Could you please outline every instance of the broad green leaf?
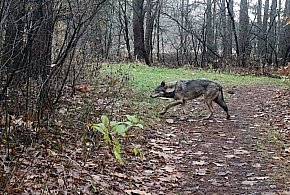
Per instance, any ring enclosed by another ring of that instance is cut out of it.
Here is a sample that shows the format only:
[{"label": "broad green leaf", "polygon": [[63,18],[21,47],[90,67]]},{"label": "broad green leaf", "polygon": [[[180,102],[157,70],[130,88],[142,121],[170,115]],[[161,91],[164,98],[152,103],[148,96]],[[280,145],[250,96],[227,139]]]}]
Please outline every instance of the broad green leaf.
[{"label": "broad green leaf", "polygon": [[106,126],[110,125],[109,124],[109,120],[107,116],[106,115],[102,115],[101,118],[102,123]]},{"label": "broad green leaf", "polygon": [[117,125],[119,123],[116,121],[110,121],[110,126],[113,127]]},{"label": "broad green leaf", "polygon": [[114,131],[121,135],[121,136],[125,136],[125,134],[127,130],[126,126],[124,125],[117,125],[114,127]]},{"label": "broad green leaf", "polygon": [[92,127],[95,132],[95,130],[98,131],[103,134],[106,134],[106,126],[105,128],[104,124],[100,123],[98,124],[93,124]]},{"label": "broad green leaf", "polygon": [[128,121],[125,122],[123,123],[129,126],[132,126],[132,122]]},{"label": "broad green leaf", "polygon": [[141,129],[143,129],[145,127],[141,124],[139,123],[135,125],[137,127]]},{"label": "broad green leaf", "polygon": [[134,115],[126,115],[127,119],[131,122],[134,123],[138,123],[139,121],[139,119]]}]

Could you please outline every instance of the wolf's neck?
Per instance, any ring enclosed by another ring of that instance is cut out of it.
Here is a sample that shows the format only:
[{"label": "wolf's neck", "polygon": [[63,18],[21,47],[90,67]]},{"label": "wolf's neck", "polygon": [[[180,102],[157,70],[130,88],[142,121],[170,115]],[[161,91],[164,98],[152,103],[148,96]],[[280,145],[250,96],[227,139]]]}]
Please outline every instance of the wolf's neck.
[{"label": "wolf's neck", "polygon": [[175,90],[171,92],[167,92],[163,95],[167,98],[174,98],[175,94]]}]

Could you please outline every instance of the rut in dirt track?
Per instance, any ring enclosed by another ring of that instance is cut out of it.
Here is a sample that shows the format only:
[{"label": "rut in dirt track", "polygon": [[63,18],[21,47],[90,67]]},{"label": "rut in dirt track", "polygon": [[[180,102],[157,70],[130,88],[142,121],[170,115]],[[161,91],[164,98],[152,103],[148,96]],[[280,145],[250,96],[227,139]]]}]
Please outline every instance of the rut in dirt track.
[{"label": "rut in dirt track", "polygon": [[[264,156],[256,146],[259,141],[269,130],[268,122],[273,116],[263,114],[276,90],[275,86],[267,85],[260,85],[241,88],[237,89],[235,93],[227,100],[230,113],[232,117],[229,121],[225,119],[225,115],[219,107],[215,106],[215,114],[212,120],[201,120],[193,114],[203,107],[198,106],[185,118],[178,113],[170,113],[176,115],[174,117],[168,113],[164,120],[173,119],[170,123],[159,128],[157,135],[152,135],[148,144],[152,149],[150,155],[158,155],[160,159],[164,160],[163,164],[153,169],[159,182],[146,187],[146,191],[150,191],[154,194],[172,194],[176,193],[183,194],[275,194],[280,191],[289,190],[289,185],[275,182],[275,176],[277,167],[273,164],[269,155],[275,155],[270,153]],[[192,105],[188,103],[187,110],[191,110]]]}]

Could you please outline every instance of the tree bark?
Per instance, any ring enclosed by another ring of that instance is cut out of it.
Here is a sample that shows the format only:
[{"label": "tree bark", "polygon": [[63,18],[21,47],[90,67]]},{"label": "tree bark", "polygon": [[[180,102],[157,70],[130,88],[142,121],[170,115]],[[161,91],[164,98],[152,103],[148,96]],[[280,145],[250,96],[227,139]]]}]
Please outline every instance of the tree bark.
[{"label": "tree bark", "polygon": [[277,61],[276,58],[277,58],[276,41],[277,33],[276,35],[277,21],[276,22],[277,14],[277,0],[272,0],[270,12],[270,16],[269,31],[269,49],[268,60],[270,64],[271,64]]},{"label": "tree bark", "polygon": [[146,16],[146,23],[145,40],[145,49],[147,53],[149,59],[152,63],[153,58],[152,55],[153,45],[152,38],[153,34],[154,24],[156,17],[156,16],[158,12],[158,2],[155,3],[155,7],[152,0],[147,0],[147,4],[146,9],[147,7]]},{"label": "tree bark", "polygon": [[244,68],[247,64],[247,62],[250,56],[251,49],[250,48],[249,26],[248,4],[247,0],[241,0],[240,7],[240,20],[239,25],[240,23],[239,33],[239,37],[240,55],[240,66],[241,64]]},{"label": "tree bark", "polygon": [[259,57],[262,57],[263,54],[261,49],[263,46],[263,35],[262,28],[263,30],[262,19],[262,15],[261,17],[262,11],[262,0],[258,0],[257,13],[257,46],[256,50]]},{"label": "tree bark", "polygon": [[30,37],[32,45],[31,48],[31,54],[29,58],[31,71],[34,76],[41,76],[42,80],[46,78],[48,74],[48,69],[51,64],[52,39],[53,29],[53,11],[52,13],[53,7],[51,0],[38,0],[34,6],[35,10],[33,12],[34,18],[33,16],[34,29],[32,29],[31,37]]},{"label": "tree bark", "polygon": [[124,1],[123,5],[122,5],[120,0],[119,1],[119,5],[121,9],[122,13],[123,21],[124,19],[124,24],[122,24],[122,28],[124,36],[124,38],[125,42],[128,55],[128,59],[131,61],[132,59],[130,43],[129,28],[129,20],[127,16],[128,12],[127,14],[127,0],[124,0]]},{"label": "tree bark", "polygon": [[[206,27],[205,31],[206,37],[206,45],[209,47],[214,51],[214,30],[213,25],[212,8],[212,2],[211,0],[207,0],[206,18]],[[214,55],[211,54],[213,53],[208,50],[206,50],[206,57],[207,63],[212,63],[214,60]]]},{"label": "tree bark", "polygon": [[263,37],[262,35],[263,43],[261,49],[260,47],[261,53],[261,55],[265,56],[262,58],[267,59],[266,57],[268,52],[268,23],[269,11],[268,13],[269,9],[269,0],[265,0],[264,12],[263,16],[262,27],[262,31]]},{"label": "tree bark", "polygon": [[24,35],[23,35],[25,23],[24,24],[25,8],[25,1],[19,0],[11,0],[10,5],[10,11],[7,16],[6,23],[6,28],[4,41],[3,46],[3,54],[1,60],[1,64],[5,67],[7,76],[6,83],[2,88],[2,92],[0,94],[6,94],[7,90],[14,78],[17,71],[23,66],[24,58]]},{"label": "tree bark", "polygon": [[283,15],[284,20],[282,22],[282,27],[283,27],[281,31],[283,32],[282,39],[282,40],[280,43],[279,52],[280,56],[282,59],[282,65],[286,65],[290,60],[290,41],[289,43],[290,37],[290,0],[286,0],[285,5],[285,7]]},{"label": "tree bark", "polygon": [[145,49],[144,36],[144,0],[134,0],[133,3],[133,24],[134,44],[134,54],[137,59],[141,60],[145,60],[145,64],[150,65],[150,63],[147,52]]},{"label": "tree bark", "polygon": [[[227,31],[231,33],[227,36],[229,39],[229,47],[227,47],[231,50],[226,52],[232,53],[232,34],[231,32],[233,32],[234,36],[235,43],[236,47],[236,51],[237,59],[241,58],[240,57],[239,44],[238,39],[237,32],[235,24],[235,21],[233,13],[233,0],[226,0],[228,15],[228,28],[229,30]],[[240,60],[238,60],[238,65],[240,65]]]}]

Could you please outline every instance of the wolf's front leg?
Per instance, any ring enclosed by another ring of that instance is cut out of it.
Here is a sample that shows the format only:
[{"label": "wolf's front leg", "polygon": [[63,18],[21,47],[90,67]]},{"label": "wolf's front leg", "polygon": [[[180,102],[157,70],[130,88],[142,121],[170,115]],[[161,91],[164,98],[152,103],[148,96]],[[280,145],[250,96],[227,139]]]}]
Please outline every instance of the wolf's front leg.
[{"label": "wolf's front leg", "polygon": [[162,112],[160,112],[160,115],[164,115],[167,111],[168,109],[177,105],[182,104],[185,102],[182,100],[178,100],[174,102],[173,102],[170,104],[166,106]]}]

